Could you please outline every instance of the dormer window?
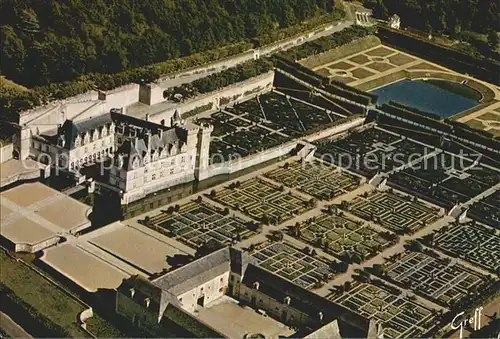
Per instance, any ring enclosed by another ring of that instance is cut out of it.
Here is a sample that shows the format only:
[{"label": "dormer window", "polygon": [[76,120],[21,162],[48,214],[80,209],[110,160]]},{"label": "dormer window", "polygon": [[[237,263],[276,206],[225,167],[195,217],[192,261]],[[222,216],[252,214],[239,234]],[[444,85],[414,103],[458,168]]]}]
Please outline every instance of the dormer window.
[{"label": "dormer window", "polygon": [[81,137],[79,136],[77,136],[75,140],[75,147],[77,147],[81,146]]},{"label": "dormer window", "polygon": [[130,290],[130,296],[133,298],[135,294],[135,289],[134,288],[130,288],[129,292]]},{"label": "dormer window", "polygon": [[151,298],[147,297],[145,299],[145,304],[147,308],[150,306],[150,299]]},{"label": "dormer window", "polygon": [[59,136],[58,141],[58,146],[63,147],[65,146],[65,139],[64,135],[60,135],[62,136]]},{"label": "dormer window", "polygon": [[256,282],[253,283],[253,287],[254,289],[259,290],[260,284],[260,283],[256,281]]}]

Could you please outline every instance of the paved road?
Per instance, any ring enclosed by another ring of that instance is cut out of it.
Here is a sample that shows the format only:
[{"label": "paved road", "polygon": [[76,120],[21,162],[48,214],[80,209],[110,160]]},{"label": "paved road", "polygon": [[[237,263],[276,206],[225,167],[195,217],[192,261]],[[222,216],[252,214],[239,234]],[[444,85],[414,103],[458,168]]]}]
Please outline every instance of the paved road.
[{"label": "paved road", "polygon": [[5,333],[9,336],[13,338],[34,338],[29,334],[20,326],[15,322],[6,314],[2,312],[0,312],[0,326]]}]

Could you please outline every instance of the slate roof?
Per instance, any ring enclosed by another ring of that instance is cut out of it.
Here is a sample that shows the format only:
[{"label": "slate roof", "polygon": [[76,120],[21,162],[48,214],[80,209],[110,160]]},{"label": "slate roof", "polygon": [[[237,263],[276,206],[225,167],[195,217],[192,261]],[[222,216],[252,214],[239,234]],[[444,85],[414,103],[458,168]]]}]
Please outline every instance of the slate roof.
[{"label": "slate roof", "polygon": [[157,286],[153,284],[148,280],[140,276],[136,275],[126,279],[118,289],[122,289],[124,293],[129,293],[124,289],[129,288],[134,288],[135,292],[134,297],[135,299],[140,298],[144,299],[148,297],[158,306],[159,310],[158,311],[161,316],[167,307],[167,306],[171,304],[176,306],[180,306],[178,299],[173,294],[168,291],[163,290]]},{"label": "slate roof", "polygon": [[342,339],[341,334],[340,336],[340,331],[337,320],[335,320],[321,327],[308,335],[304,336],[304,339],[327,339],[325,338],[334,339]]},{"label": "slate roof", "polygon": [[166,148],[168,152],[173,148],[181,148],[185,143],[177,128],[171,128],[164,131],[161,136],[158,134],[153,134],[149,136],[145,133],[141,136],[124,141],[116,151],[117,156],[119,155],[123,157],[124,161],[123,168],[128,171],[132,166],[135,157],[138,157],[142,165],[142,160],[148,152],[161,151]]},{"label": "slate roof", "polygon": [[105,125],[113,123],[112,113],[107,113],[102,115],[85,120],[74,122],[71,120],[66,120],[59,130],[58,134],[61,135],[61,134],[65,136],[65,148],[72,149],[74,148],[75,141],[77,136],[88,131],[92,131]]},{"label": "slate roof", "polygon": [[199,286],[202,284],[219,276],[230,270],[230,252],[228,247],[216,251],[190,263],[164,275],[152,281],[154,285],[159,287],[172,293],[173,295],[178,296]]},{"label": "slate roof", "polygon": [[245,272],[247,268],[250,263],[256,264],[257,262],[256,258],[252,256],[247,254],[240,250],[235,248],[230,248],[231,267],[231,271],[243,277]]},{"label": "slate roof", "polygon": [[[241,282],[250,288],[253,288],[254,282],[259,282],[259,291],[281,303],[284,302],[285,297],[290,297],[290,306],[314,318],[318,318],[320,311],[323,315],[322,323],[329,324],[335,319],[340,330],[341,338],[360,338],[373,337],[369,332],[372,321],[369,319],[358,314],[341,305],[322,297],[264,269],[250,263]],[[333,329],[325,325],[324,331],[329,331]]]}]

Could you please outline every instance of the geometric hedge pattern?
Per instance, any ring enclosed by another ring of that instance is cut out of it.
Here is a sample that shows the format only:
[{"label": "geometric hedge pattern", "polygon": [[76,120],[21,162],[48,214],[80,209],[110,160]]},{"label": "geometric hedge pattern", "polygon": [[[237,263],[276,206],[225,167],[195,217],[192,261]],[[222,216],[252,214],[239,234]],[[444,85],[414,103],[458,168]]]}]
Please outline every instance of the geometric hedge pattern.
[{"label": "geometric hedge pattern", "polygon": [[355,215],[367,221],[374,221],[384,227],[394,231],[415,231],[425,226],[433,223],[439,219],[436,209],[428,207],[421,203],[399,195],[389,192],[378,192],[371,194],[367,198],[359,197],[350,206],[350,212]]},{"label": "geometric hedge pattern", "polygon": [[448,261],[419,252],[406,252],[402,258],[395,259],[386,265],[387,276],[393,280],[403,285],[408,286],[417,293],[421,293],[442,304],[449,305],[454,304],[466,295],[471,287],[479,288],[483,283],[483,277],[476,273],[458,264],[453,264]]},{"label": "geometric hedge pattern", "polygon": [[190,202],[181,206],[179,212],[171,214],[163,212],[151,218],[149,224],[156,230],[170,237],[180,241],[190,247],[197,248],[212,239],[214,239],[225,244],[231,244],[232,240],[237,237],[242,240],[250,237],[256,234],[247,228],[248,222],[235,216],[225,215],[220,209],[205,202],[198,203]]},{"label": "geometric hedge pattern", "polygon": [[282,222],[304,212],[308,209],[308,200],[301,197],[284,192],[272,184],[258,178],[254,178],[241,183],[240,187],[232,189],[227,188],[217,193],[213,199],[218,202],[231,208],[239,210],[253,218],[259,220],[264,216]]},{"label": "geometric hedge pattern", "polygon": [[435,246],[443,251],[464,259],[470,262],[481,266],[494,272],[500,270],[500,236],[496,234],[494,230],[488,229],[476,223],[475,225],[469,224],[460,224],[439,235],[435,239]]},{"label": "geometric hedge pattern", "polygon": [[324,213],[320,215],[300,224],[300,231],[297,236],[294,226],[291,232],[293,236],[297,238],[319,247],[328,253],[338,257],[343,257],[347,252],[359,254],[361,257],[366,259],[380,252],[391,244],[391,241],[387,239],[376,230],[370,227],[367,223],[354,221],[343,216]]},{"label": "geometric hedge pattern", "polygon": [[391,338],[418,338],[430,328],[436,324],[430,323],[434,316],[431,310],[404,296],[393,292],[383,286],[365,283],[355,281],[351,289],[340,296],[333,296],[332,300],[346,307],[363,316],[375,319],[382,324],[384,337]]},{"label": "geometric hedge pattern", "polygon": [[300,286],[307,289],[312,289],[317,281],[324,281],[332,278],[334,271],[329,267],[328,263],[317,257],[313,257],[296,248],[291,245],[284,242],[278,242],[264,248],[253,255],[257,260],[259,266]]},{"label": "geometric hedge pattern", "polygon": [[265,176],[286,186],[291,188],[295,188],[316,198],[322,200],[329,200],[343,194],[351,191],[358,187],[360,182],[360,177],[356,176],[331,165],[317,161],[309,162],[302,162],[298,161],[278,168],[264,174]]}]

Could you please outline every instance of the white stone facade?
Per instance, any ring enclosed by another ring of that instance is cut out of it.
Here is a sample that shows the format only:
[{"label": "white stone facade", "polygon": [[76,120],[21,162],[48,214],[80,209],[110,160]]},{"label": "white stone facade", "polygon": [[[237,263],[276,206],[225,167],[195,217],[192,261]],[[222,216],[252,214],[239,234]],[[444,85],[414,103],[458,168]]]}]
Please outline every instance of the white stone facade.
[{"label": "white stone facade", "polygon": [[188,291],[177,297],[183,309],[189,312],[194,312],[197,307],[202,307],[211,302],[223,297],[226,293],[228,287],[229,281],[229,267],[226,273],[225,271],[223,274],[203,283],[189,291]]},{"label": "white stone facade", "polygon": [[[74,137],[64,133],[69,131],[65,130],[63,126],[54,137],[56,142],[39,137],[32,138],[30,148],[30,156],[42,163],[47,164],[55,164],[58,168],[67,170],[71,172],[75,172],[84,165],[92,164],[105,159],[111,156],[115,148],[115,127],[113,122],[87,130],[81,133],[76,128]],[[74,124],[68,120],[65,124],[67,128],[73,128]]]},{"label": "white stone facade", "polygon": [[136,137],[125,142],[119,147],[114,161],[110,169],[109,184],[120,191],[123,204],[127,204],[136,200],[140,199],[153,192],[180,184],[192,181],[207,170],[209,158],[208,150],[210,142],[210,138],[213,127],[209,126],[198,126],[190,123],[185,125],[179,124],[166,130],[162,130],[157,134],[148,133],[144,138]]}]

